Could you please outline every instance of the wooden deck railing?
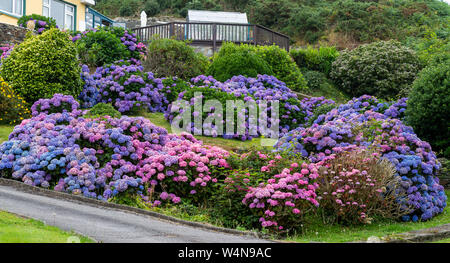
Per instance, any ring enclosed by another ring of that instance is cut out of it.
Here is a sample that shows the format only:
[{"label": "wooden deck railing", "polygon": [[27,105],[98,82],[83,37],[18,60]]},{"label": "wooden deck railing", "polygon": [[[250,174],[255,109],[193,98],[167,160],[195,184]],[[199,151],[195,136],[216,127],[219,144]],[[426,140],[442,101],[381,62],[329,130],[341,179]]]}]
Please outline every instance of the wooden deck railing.
[{"label": "wooden deck railing", "polygon": [[245,24],[204,23],[182,22],[171,22],[171,23],[135,28],[131,30],[144,42],[149,42],[153,36],[157,35],[161,38],[173,38],[179,40],[187,40],[196,45],[205,45],[213,47],[213,52],[224,42],[232,42],[240,44],[243,43],[257,45],[270,45],[274,44],[289,51],[290,40],[288,36],[282,34],[259,25]]}]

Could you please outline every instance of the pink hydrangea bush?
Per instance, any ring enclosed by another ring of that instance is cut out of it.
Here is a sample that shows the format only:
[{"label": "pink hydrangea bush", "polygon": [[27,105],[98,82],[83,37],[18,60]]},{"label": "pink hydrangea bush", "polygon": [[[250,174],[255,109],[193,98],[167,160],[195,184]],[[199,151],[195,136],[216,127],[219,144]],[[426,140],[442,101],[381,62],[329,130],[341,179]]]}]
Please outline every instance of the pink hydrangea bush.
[{"label": "pink hydrangea bush", "polygon": [[264,185],[270,179],[275,175],[281,173],[285,167],[289,167],[297,157],[284,154],[275,153],[264,149],[253,149],[243,154],[232,154],[228,157],[227,162],[231,168],[219,171],[226,176],[219,184],[219,188],[214,197],[213,203],[215,208],[214,217],[221,221],[224,226],[232,228],[243,227],[247,229],[260,228],[261,224],[258,219],[262,216],[253,209],[249,209],[248,205],[243,204],[242,201],[252,188]]},{"label": "pink hydrangea bush", "polygon": [[269,179],[266,184],[262,184],[256,187],[251,187],[242,202],[247,205],[251,209],[255,210],[254,213],[261,215],[260,220],[262,227],[278,231],[286,229],[296,229],[302,224],[302,216],[314,207],[319,206],[316,190],[320,187],[316,181],[319,175],[317,164],[300,163],[294,162],[289,167],[282,170],[282,172]]}]

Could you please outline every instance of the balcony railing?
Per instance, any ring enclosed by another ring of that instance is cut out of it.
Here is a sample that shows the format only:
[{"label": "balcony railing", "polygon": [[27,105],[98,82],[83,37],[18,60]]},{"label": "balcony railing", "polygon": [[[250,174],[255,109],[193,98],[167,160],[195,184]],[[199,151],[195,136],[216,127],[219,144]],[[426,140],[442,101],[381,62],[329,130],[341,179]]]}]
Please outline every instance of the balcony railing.
[{"label": "balcony railing", "polygon": [[290,40],[288,36],[282,34],[259,25],[245,24],[204,23],[184,22],[171,22],[171,23],[135,28],[131,30],[144,42],[148,42],[156,35],[162,38],[173,38],[179,40],[188,40],[194,45],[204,45],[213,47],[213,52],[224,42],[233,42],[238,44],[269,45],[276,45],[289,51]]}]

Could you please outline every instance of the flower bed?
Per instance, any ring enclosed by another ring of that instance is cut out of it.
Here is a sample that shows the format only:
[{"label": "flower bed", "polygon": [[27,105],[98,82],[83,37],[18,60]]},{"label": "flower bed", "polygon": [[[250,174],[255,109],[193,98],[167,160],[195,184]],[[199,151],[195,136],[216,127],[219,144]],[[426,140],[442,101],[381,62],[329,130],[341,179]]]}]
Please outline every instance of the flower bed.
[{"label": "flower bed", "polygon": [[[179,136],[168,134],[165,129],[155,126],[148,119],[125,117],[115,119],[107,117],[95,119],[78,118],[73,112],[48,113],[42,113],[24,121],[14,129],[7,142],[0,144],[0,173],[4,176],[23,181],[24,183],[99,199],[106,200],[124,192],[139,194],[152,205],[158,205],[165,201],[176,203],[183,199],[197,201],[206,197],[209,193],[206,189],[217,180],[211,172],[211,167],[227,167],[225,159],[228,153],[220,148],[203,145],[189,134],[183,134]],[[56,108],[50,102],[48,112],[55,112]],[[38,105],[47,105],[48,102],[42,101]]]},{"label": "flower bed", "polygon": [[332,110],[328,113],[319,117],[311,127],[296,129],[280,139],[275,147],[279,150],[297,152],[308,158],[313,162],[319,162],[332,154],[342,152],[343,148],[352,145],[366,146],[379,148],[379,153],[393,163],[397,171],[396,175],[402,178],[402,187],[408,192],[408,204],[414,206],[414,212],[401,218],[405,221],[427,220],[442,212],[446,204],[446,198],[443,187],[439,184],[439,180],[436,176],[440,166],[435,154],[428,143],[421,140],[414,133],[411,127],[404,125],[400,119],[390,118],[394,116],[401,117],[405,106],[405,98],[391,105],[378,102],[375,98],[368,96],[363,96]]},{"label": "flower bed", "polygon": [[[211,77],[201,76],[192,79],[191,82],[200,89],[179,94],[178,100],[184,100],[189,102],[191,108],[194,104],[194,95],[195,91],[209,94],[214,92],[214,96],[203,96],[203,101],[210,99],[218,99],[224,107],[226,100],[241,100],[247,103],[254,102],[257,106],[261,101],[266,101],[270,103],[274,101],[279,101],[280,108],[279,117],[279,127],[282,134],[294,129],[308,120],[308,116],[311,116],[314,108],[326,103],[335,103],[321,98],[307,99],[303,101],[299,100],[297,95],[293,92],[282,82],[272,76],[264,75],[258,75],[258,78],[248,78],[241,76],[236,76],[223,83],[218,81]],[[237,138],[245,140],[260,136],[263,132],[262,127],[250,127],[249,118],[248,114],[253,108],[249,107],[248,111],[245,109],[238,114],[244,115],[246,120],[245,134],[236,134],[230,135],[222,132],[224,138]],[[171,109],[172,105],[170,105],[165,115],[169,122],[172,122],[175,116]],[[215,127],[202,127],[211,129],[215,132],[207,133],[206,136],[218,136],[219,132]],[[215,113],[207,113],[203,112],[203,120],[210,116],[216,116]],[[268,127],[274,124],[275,120],[269,115]],[[250,130],[257,130],[257,134],[250,135]],[[194,117],[198,114],[191,109]],[[269,103],[268,107],[269,111],[273,107]],[[192,126],[191,131],[195,131],[194,126]],[[211,89],[215,91],[207,90]]]}]

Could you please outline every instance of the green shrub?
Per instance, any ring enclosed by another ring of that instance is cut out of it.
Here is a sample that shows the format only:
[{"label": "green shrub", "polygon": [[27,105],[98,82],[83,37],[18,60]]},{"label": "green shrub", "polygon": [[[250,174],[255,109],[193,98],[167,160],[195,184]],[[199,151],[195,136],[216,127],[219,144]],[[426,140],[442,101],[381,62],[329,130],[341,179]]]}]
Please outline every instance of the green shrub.
[{"label": "green shrub", "polygon": [[[138,12],[140,7],[141,1],[135,0],[121,0],[120,3],[119,12],[120,16],[134,16]],[[117,3],[112,7],[116,9],[117,9],[119,3]]]},{"label": "green shrub", "polygon": [[144,62],[144,68],[148,71],[152,72],[159,77],[165,77],[176,76],[185,80],[189,80],[194,77],[205,73],[208,66],[208,58],[200,53],[196,53],[195,50],[184,42],[171,39],[153,39],[148,46],[148,53],[147,58]]},{"label": "green shrub", "polygon": [[[236,75],[253,76],[249,73],[264,74],[271,74],[285,83],[290,88],[297,91],[301,91],[306,89],[306,82],[298,67],[291,57],[290,57],[288,52],[275,45],[269,46],[254,46],[245,44],[241,45],[237,45],[233,43],[227,43],[222,46],[219,52],[215,57],[208,71],[209,74],[222,81],[218,76],[222,74],[229,78]],[[266,64],[266,63],[272,73],[267,73]],[[220,71],[223,69],[228,69],[227,73]],[[266,62],[262,64],[261,59]],[[233,63],[232,66],[227,63]]]},{"label": "green shrub", "polygon": [[10,56],[3,64],[0,70],[2,76],[13,88],[22,97],[31,105],[40,98],[51,98],[55,93],[59,93],[72,96],[77,97],[81,91],[82,87],[80,75],[81,71],[78,60],[75,46],[70,39],[68,34],[58,29],[54,28],[45,32],[41,35],[34,36],[30,36],[21,44],[12,51]]},{"label": "green shrub", "polygon": [[324,73],[317,71],[309,70],[311,71],[306,71],[304,74],[304,76],[308,86],[311,90],[319,90],[323,84],[324,84],[328,81]]},{"label": "green shrub", "polygon": [[318,71],[328,75],[331,69],[331,64],[335,61],[339,54],[335,47],[330,47],[324,46],[317,49],[309,46],[305,49],[294,49],[290,51],[290,54],[300,69],[304,69]]},{"label": "green shrub", "polygon": [[89,32],[84,36],[76,42],[77,50],[82,63],[91,66],[99,67],[105,64],[112,63],[119,60],[130,58],[131,55],[130,52],[125,45],[123,45],[119,37],[114,32],[110,32],[110,29],[101,28],[97,30]]},{"label": "green shrub", "polygon": [[239,51],[229,55],[217,57],[210,66],[207,71],[207,75],[211,75],[216,79],[223,82],[235,76],[242,75],[248,77],[255,77],[259,74],[265,74],[272,75],[273,72],[268,64],[261,58],[252,52],[248,51]]},{"label": "green shrub", "polygon": [[160,11],[160,7],[159,3],[155,0],[147,0],[145,3],[144,9],[146,13],[148,16],[152,16],[157,15]]},{"label": "green shrub", "polygon": [[358,96],[366,94],[375,96],[387,99],[396,97],[401,91],[408,90],[421,68],[419,60],[414,51],[408,48],[404,47],[397,41],[381,41],[374,43],[363,45],[351,51],[347,50],[341,53],[332,65],[331,77],[338,86],[345,92],[352,96]]},{"label": "green shrub", "polygon": [[[439,37],[436,32],[432,31],[429,29],[425,32],[423,37],[419,38],[410,37],[406,42],[407,45],[412,47],[416,51],[419,58],[423,64],[427,66],[446,56],[448,58],[450,55],[450,38],[448,34],[444,36]],[[435,58],[436,56],[441,57],[439,58]]]},{"label": "green shrub", "polygon": [[100,103],[98,104],[97,104],[89,110],[89,111],[85,116],[85,117],[90,118],[96,118],[105,116],[109,116],[113,118],[121,118],[121,113],[116,110],[111,104]]},{"label": "green shrub", "polygon": [[413,84],[407,104],[406,115],[407,123],[413,127],[415,132],[420,138],[429,142],[433,146],[433,150],[438,151],[443,151],[446,158],[450,157],[450,103],[450,63],[446,63],[428,67],[423,70]]},{"label": "green shrub", "polygon": [[4,124],[11,125],[21,122],[21,121],[30,117],[31,113],[25,101],[18,95],[14,91],[0,76],[0,124]]},{"label": "green shrub", "polygon": [[329,14],[329,10],[322,8],[312,7],[306,6],[302,6],[298,8],[295,8],[292,12],[291,18],[289,22],[288,31],[294,34],[303,38],[309,43],[315,43],[324,35],[327,28],[327,17]]},{"label": "green shrub", "polygon": [[287,87],[288,87],[296,91],[301,91],[306,89],[306,82],[299,68],[291,57],[287,51],[275,45],[270,46],[256,46],[256,54],[264,59],[271,67],[275,77],[282,81],[286,83]]},{"label": "green shrub", "polygon": [[289,0],[267,0],[263,1],[252,1],[248,11],[251,15],[252,21],[253,23],[262,25],[271,28],[276,28],[281,29],[287,26],[291,17],[292,17],[291,11],[295,5]]}]

